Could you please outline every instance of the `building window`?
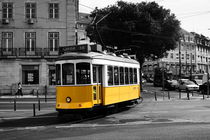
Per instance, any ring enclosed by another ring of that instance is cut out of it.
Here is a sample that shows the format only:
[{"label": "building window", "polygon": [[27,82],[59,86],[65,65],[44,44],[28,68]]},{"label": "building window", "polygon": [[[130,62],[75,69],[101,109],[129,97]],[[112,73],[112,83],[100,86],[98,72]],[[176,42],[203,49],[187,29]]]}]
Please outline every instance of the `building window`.
[{"label": "building window", "polygon": [[56,85],[56,73],[55,68],[56,70],[55,65],[49,65],[49,85]]},{"label": "building window", "polygon": [[182,56],[181,59],[184,59],[184,54],[180,55]]},{"label": "building window", "polygon": [[2,18],[5,19],[12,19],[13,17],[13,3],[9,2],[3,2],[2,5]]},{"label": "building window", "polygon": [[25,3],[25,15],[26,19],[36,18],[36,3]]},{"label": "building window", "polygon": [[179,55],[180,54],[176,53],[176,59],[179,59]]},{"label": "building window", "polygon": [[48,46],[51,52],[52,51],[57,51],[59,46],[59,33],[57,32],[49,32],[48,37],[49,43],[48,41]]},{"label": "building window", "polygon": [[9,50],[13,48],[13,33],[11,32],[2,32],[2,48],[8,51]]},{"label": "building window", "polygon": [[57,3],[49,3],[49,18],[52,19],[58,19],[59,17],[59,4]]},{"label": "building window", "polygon": [[36,45],[36,33],[34,32],[26,32],[25,35],[25,47],[27,51],[35,51]]},{"label": "building window", "polygon": [[22,83],[25,84],[39,84],[39,66],[37,65],[23,65],[22,68]]},{"label": "building window", "polygon": [[188,61],[189,59],[189,54],[186,54],[186,57]]},{"label": "building window", "polygon": [[195,58],[194,54],[193,56],[192,54],[192,60],[196,59]]},{"label": "building window", "polygon": [[173,59],[173,53],[171,53],[171,59]]}]

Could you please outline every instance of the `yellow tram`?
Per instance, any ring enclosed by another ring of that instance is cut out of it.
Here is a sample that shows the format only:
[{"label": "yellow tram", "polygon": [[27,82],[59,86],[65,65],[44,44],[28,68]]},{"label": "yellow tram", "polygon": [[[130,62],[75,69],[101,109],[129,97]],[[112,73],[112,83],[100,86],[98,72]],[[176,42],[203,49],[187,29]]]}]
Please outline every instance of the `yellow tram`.
[{"label": "yellow tram", "polygon": [[94,52],[90,50],[90,46],[86,45],[80,45],[78,46],[69,46],[63,49],[61,52],[63,51],[60,56],[56,62],[56,79],[57,83],[56,90],[56,110],[60,113],[66,113],[85,110],[90,110],[96,107],[102,108],[124,102],[131,102],[138,100],[140,97],[139,70],[139,65],[138,61],[122,56],[117,56],[113,54],[108,54],[101,52]]}]

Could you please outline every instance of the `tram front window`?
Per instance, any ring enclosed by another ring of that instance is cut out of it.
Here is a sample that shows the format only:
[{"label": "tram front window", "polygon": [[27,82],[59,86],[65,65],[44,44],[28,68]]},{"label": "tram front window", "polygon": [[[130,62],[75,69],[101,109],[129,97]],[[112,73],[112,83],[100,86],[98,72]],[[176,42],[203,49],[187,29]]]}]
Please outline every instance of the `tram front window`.
[{"label": "tram front window", "polygon": [[61,77],[60,72],[60,64],[57,64],[56,67],[56,83],[57,85],[61,85],[61,78],[60,75]]},{"label": "tram front window", "polygon": [[88,63],[77,63],[76,66],[76,72],[77,78],[76,76],[77,82],[77,84],[89,84],[91,83],[90,76],[90,64]]},{"label": "tram front window", "polygon": [[62,73],[63,77],[62,75],[63,80],[62,78],[63,84],[64,85],[70,85],[74,84],[74,64],[68,63],[64,64],[62,66]]}]

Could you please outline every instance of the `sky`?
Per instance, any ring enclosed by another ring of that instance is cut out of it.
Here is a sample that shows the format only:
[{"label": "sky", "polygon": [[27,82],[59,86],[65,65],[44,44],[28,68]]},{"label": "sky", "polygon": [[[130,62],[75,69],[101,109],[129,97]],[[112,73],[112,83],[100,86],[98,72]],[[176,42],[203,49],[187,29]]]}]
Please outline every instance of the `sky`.
[{"label": "sky", "polygon": [[[181,27],[189,32],[195,32],[199,34],[203,34],[205,36],[210,38],[210,0],[123,0],[123,1],[135,3],[139,3],[143,1],[148,1],[146,2],[154,1],[158,3],[159,5],[171,10],[171,13],[174,13],[179,21],[181,21]],[[114,5],[119,0],[79,0],[79,10],[80,12],[89,13],[94,10],[95,7],[98,7],[100,9],[108,6],[109,5]]]}]

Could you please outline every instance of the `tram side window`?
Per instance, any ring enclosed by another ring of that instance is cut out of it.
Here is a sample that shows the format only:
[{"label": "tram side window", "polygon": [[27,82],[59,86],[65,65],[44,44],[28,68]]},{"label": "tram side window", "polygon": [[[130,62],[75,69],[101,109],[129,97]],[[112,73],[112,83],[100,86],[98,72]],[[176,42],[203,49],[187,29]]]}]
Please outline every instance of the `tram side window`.
[{"label": "tram side window", "polygon": [[77,63],[76,66],[76,72],[77,78],[76,76],[77,82],[77,84],[89,84],[91,83],[90,76],[90,64],[88,63]]},{"label": "tram side window", "polygon": [[114,69],[114,83],[115,85],[119,85],[119,71],[118,67],[115,66]]},{"label": "tram side window", "polygon": [[134,84],[137,84],[137,70],[138,69],[134,68]]},{"label": "tram side window", "polygon": [[56,67],[56,83],[57,85],[61,85],[61,76],[60,78],[61,74],[61,72],[60,74],[61,70],[60,67],[61,69],[60,64],[57,64]]},{"label": "tram side window", "polygon": [[129,84],[129,70],[126,66],[125,71],[125,84]]},{"label": "tram side window", "polygon": [[122,67],[120,67],[120,85],[124,85],[124,68]]},{"label": "tram side window", "polygon": [[129,69],[130,75],[130,84],[133,84],[133,68],[131,68]]},{"label": "tram side window", "polygon": [[74,64],[70,63],[65,63],[67,64],[63,64],[62,67],[62,71],[63,77],[62,75],[63,81],[63,85],[70,85],[74,84]]},{"label": "tram side window", "polygon": [[108,66],[108,85],[113,85],[113,67],[112,66]]},{"label": "tram side window", "polygon": [[93,67],[93,83],[97,83],[97,68],[95,67]]}]

